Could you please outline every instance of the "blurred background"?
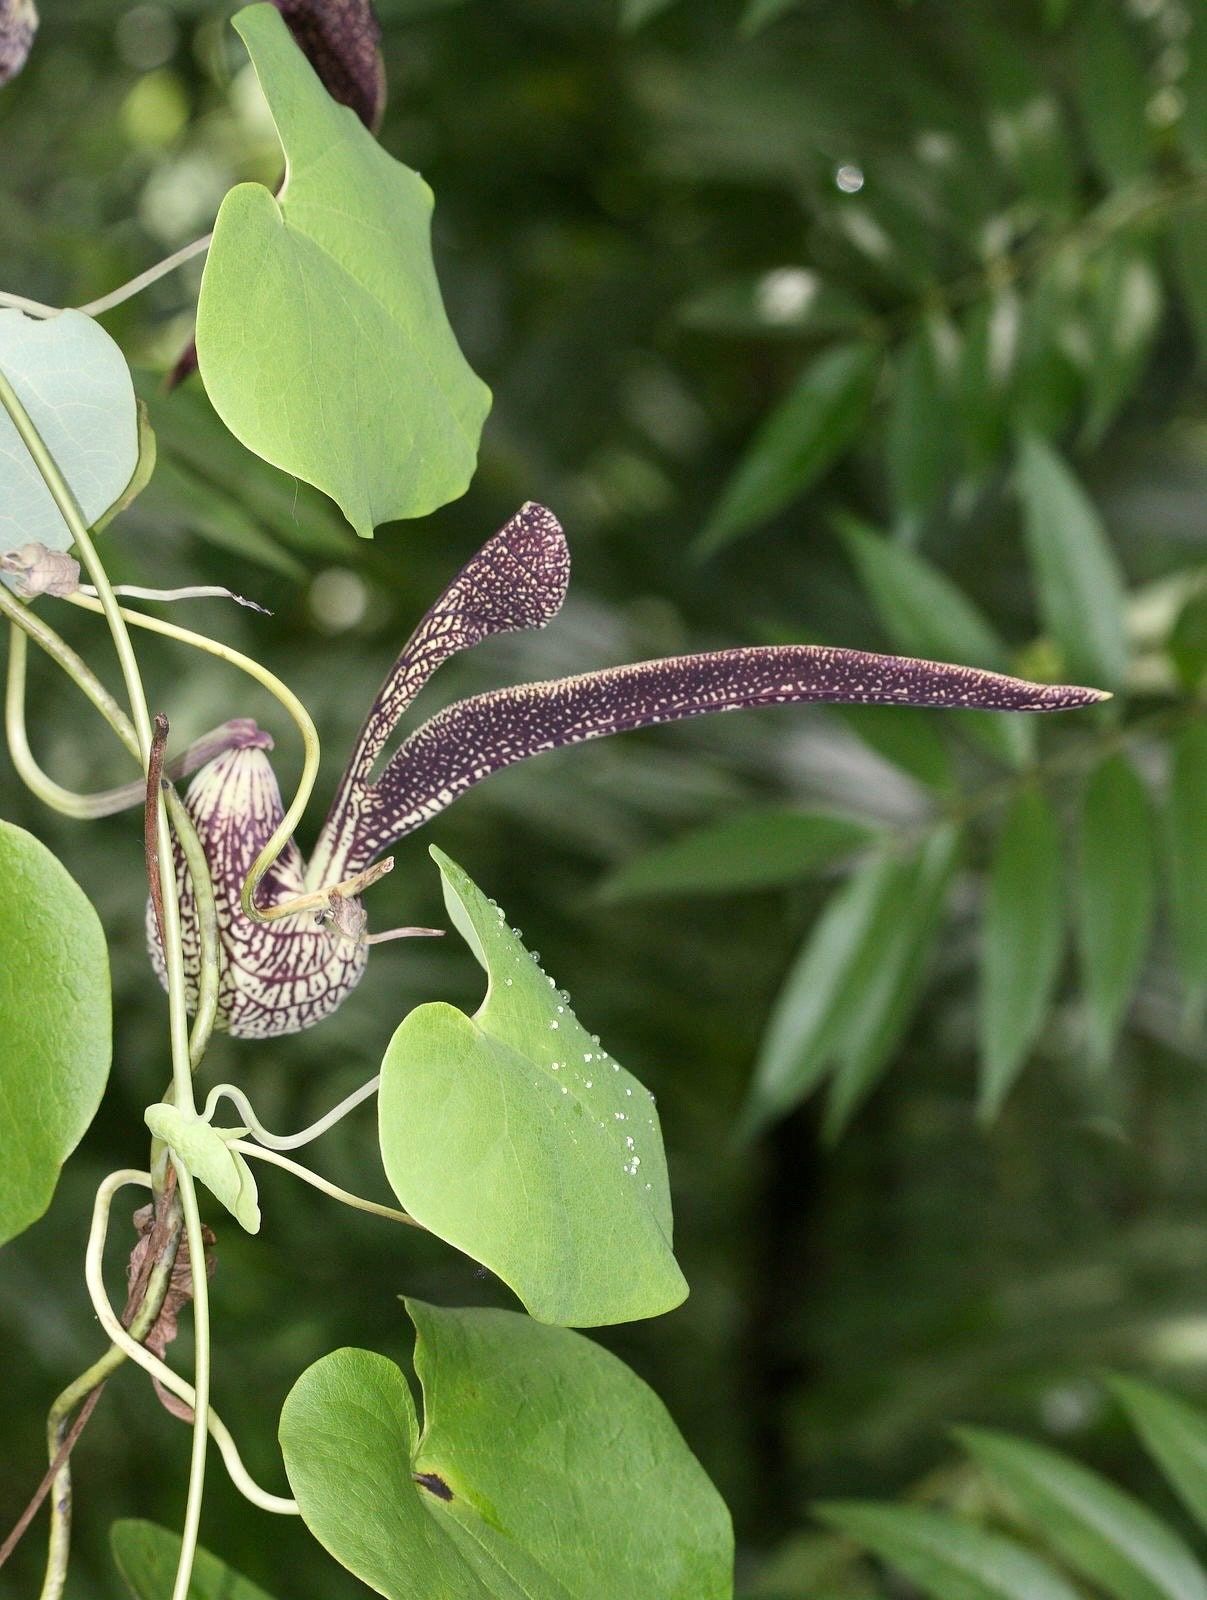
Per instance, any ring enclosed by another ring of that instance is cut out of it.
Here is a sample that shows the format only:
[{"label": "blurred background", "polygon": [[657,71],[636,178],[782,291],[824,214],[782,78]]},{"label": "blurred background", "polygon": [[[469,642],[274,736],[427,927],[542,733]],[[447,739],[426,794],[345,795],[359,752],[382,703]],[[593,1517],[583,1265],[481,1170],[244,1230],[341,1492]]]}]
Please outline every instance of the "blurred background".
[{"label": "blurred background", "polygon": [[[1207,13],[1181,0],[626,0],[378,0],[391,96],[381,141],[434,186],[436,256],[453,327],[496,398],[473,488],[438,515],[358,541],[327,501],[251,457],[221,429],[195,377],[169,397],[160,382],[189,338],[199,263],[108,316],[150,403],[161,460],[154,483],[104,537],[113,576],[146,584],[222,583],[273,608],[271,618],[199,601],[185,618],[267,661],[308,703],[324,739],[324,777],[301,843],[307,848],[376,686],[414,622],[460,564],[527,497],[547,502],[566,524],[576,566],[571,600],[546,633],[496,641],[445,667],[420,708],[504,683],[692,649],[795,640],[899,650],[1114,688],[1110,706],[1025,727],[931,713],[781,709],[662,729],[544,757],[494,778],[404,845],[370,905],[375,926],[442,921],[433,840],[505,907],[586,1023],[659,1097],[690,1300],[667,1319],[598,1333],[655,1386],[734,1511],[744,1593],[796,1597],[893,1592],[810,1530],[810,1503],[837,1495],[960,1497],[974,1492],[946,1437],[959,1421],[1006,1426],[1062,1445],[1177,1516],[1097,1380],[1120,1367],[1207,1398],[1207,904],[1204,719],[1207,601]],[[87,301],[205,231],[233,181],[276,182],[280,155],[223,4],[48,0],[28,69],[0,95],[0,285],[56,305]],[[0,1526],[9,1527],[41,1474],[48,1403],[100,1350],[80,1271],[92,1191],[105,1170],[142,1162],[141,1111],[166,1080],[165,1005],[143,953],[141,830],[132,817],[86,827],[46,814],[23,790],[0,757],[0,811],[49,842],[96,903],[111,938],[118,1032],[110,1093],[47,1214],[0,1262]],[[259,1239],[218,1222],[216,1402],[261,1481],[283,1488],[274,1430],[280,1402],[303,1365],[342,1343],[408,1355],[401,1292],[446,1303],[510,1303],[506,1291],[438,1241],[394,1233],[265,1169]],[[374,1072],[396,1023],[424,999],[477,1005],[479,969],[453,938],[383,947],[335,1023],[270,1045],[217,1039],[203,1074],[245,1083],[270,1128],[300,1127]],[[106,1530],[122,1514],[180,1525],[187,1437],[129,1370],[112,1383],[77,1450],[75,1600],[118,1594]],[[213,1466],[203,1541],[283,1600],[365,1593],[291,1522],[246,1508]],[[181,742],[236,714],[273,729],[283,788],[297,777],[299,750],[272,702],[216,662],[141,639],[151,696]],[[61,782],[88,789],[127,779],[122,753],[70,687],[35,661],[30,722],[38,755]],[[310,1153],[336,1182],[385,1199],[370,1112],[359,1112]],[[37,1593],[42,1523],[0,1577],[4,1597]],[[55,613],[57,624],[113,676],[95,619]],[[819,981],[820,936],[846,939],[840,985]]]}]

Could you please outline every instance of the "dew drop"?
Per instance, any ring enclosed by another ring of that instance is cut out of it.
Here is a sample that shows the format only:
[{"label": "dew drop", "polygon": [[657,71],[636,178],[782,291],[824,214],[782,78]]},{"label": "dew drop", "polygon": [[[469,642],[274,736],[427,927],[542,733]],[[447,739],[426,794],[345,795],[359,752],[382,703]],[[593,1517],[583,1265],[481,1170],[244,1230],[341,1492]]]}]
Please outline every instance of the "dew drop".
[{"label": "dew drop", "polygon": [[550,1020],[549,1026],[550,1030],[557,1030],[559,1027],[559,1023],[556,1019]]}]

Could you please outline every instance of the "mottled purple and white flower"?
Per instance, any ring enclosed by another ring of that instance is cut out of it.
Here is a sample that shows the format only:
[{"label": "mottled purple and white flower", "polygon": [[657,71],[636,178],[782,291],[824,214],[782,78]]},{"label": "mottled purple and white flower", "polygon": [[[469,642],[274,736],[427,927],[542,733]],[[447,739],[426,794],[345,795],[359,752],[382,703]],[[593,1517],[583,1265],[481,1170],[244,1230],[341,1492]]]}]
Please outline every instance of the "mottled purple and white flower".
[{"label": "mottled purple and white flower", "polygon": [[[472,558],[422,619],[383,684],[362,728],[308,867],[292,841],[260,886],[258,902],[266,908],[330,889],[370,868],[400,839],[439,814],[469,788],[510,764],[559,747],[663,722],[752,707],[814,702],[904,705],[1014,712],[1062,711],[1106,698],[1095,689],[1037,684],[963,666],[822,646],[751,647],[667,658],[482,693],[457,701],[420,725],[387,756],[387,747],[403,714],[444,660],[497,634],[545,626],[560,610],[569,581],[569,552],[560,526],[549,510],[529,502]],[[257,924],[244,915],[239,901],[247,872],[284,813],[268,753],[272,741],[250,721],[228,725],[229,746],[196,773],[185,802],[201,836],[215,885],[221,934],[220,1024],[241,1037],[273,1037],[307,1028],[333,1012],[362,977],[368,954],[360,902],[317,924],[312,911]],[[189,968],[194,996],[199,940],[191,884],[182,859],[178,861]],[[149,935],[158,964],[157,935],[149,923]]]}]

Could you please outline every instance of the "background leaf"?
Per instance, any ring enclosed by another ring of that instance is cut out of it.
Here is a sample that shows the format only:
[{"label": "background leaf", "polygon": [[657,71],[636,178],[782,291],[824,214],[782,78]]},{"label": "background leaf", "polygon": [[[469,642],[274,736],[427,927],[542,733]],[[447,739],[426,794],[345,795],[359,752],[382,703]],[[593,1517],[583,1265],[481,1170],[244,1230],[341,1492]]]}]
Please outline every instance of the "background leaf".
[{"label": "background leaf", "polygon": [[385,154],[352,112],[330,99],[273,7],[262,3],[239,12],[237,23],[276,121],[288,166],[289,180],[279,202],[260,184],[239,185],[228,194],[220,210],[203,277],[197,324],[198,359],[207,392],[224,422],[248,448],[329,493],[364,538],[387,519],[422,516],[464,493],[476,463],[478,441],[490,396],[463,359],[443,310],[429,246],[432,193],[420,177]]},{"label": "background leaf", "polygon": [[[1004,671],[1010,668],[1004,644],[974,603],[944,574],[903,542],[886,540],[852,518],[841,518],[839,532],[895,649],[910,655]],[[1028,719],[972,712],[956,714],[960,724],[1004,761],[1018,767],[1034,749],[1034,730]]]},{"label": "background leaf", "polygon": [[688,1290],[672,1252],[671,1205],[660,1126],[651,1095],[591,1037],[504,918],[459,867],[433,848],[451,918],[489,977],[486,999],[472,1019],[443,1002],[419,1006],[399,1026],[385,1054],[379,1098],[379,1134],[386,1173],[403,1206],[424,1226],[492,1268],[542,1321],[588,1326],[658,1315],[680,1303]]},{"label": "background leaf", "polygon": [[1020,449],[1018,476],[1024,511],[1024,524],[1041,612],[1074,677],[1096,686],[1115,688],[1125,676],[1128,658],[1122,578],[1096,511],[1073,475],[1051,448],[1033,436],[1025,439]]},{"label": "background leaf", "polygon": [[1044,1562],[1012,1540],[981,1530],[943,1512],[916,1508],[833,1502],[817,1508],[820,1518],[874,1552],[934,1600],[1076,1600],[1076,1591]]},{"label": "background leaf", "polygon": [[874,346],[850,343],[824,353],[806,368],[791,391],[768,416],[755,435],[698,540],[697,552],[710,553],[771,518],[812,485],[845,449],[864,422],[871,400],[880,355]]},{"label": "background leaf", "polygon": [[1167,819],[1169,889],[1176,951],[1192,1010],[1200,1010],[1207,992],[1207,723],[1202,718],[1186,725],[1174,739]]},{"label": "background leaf", "polygon": [[1022,1511],[1022,1520],[1076,1572],[1117,1600],[1202,1600],[1207,1594],[1207,1579],[1188,1547],[1139,1501],[1062,1454],[1027,1441],[983,1430],[960,1429],[956,1437],[990,1476],[1003,1486]]},{"label": "background leaf", "polygon": [[607,901],[654,895],[716,893],[773,887],[792,883],[865,847],[874,836],[866,826],[839,816],[778,807],[765,807],[700,827],[633,859],[605,881],[601,893]]},{"label": "background leaf", "polygon": [[31,834],[0,820],[0,896],[9,911],[0,923],[0,1243],[6,1242],[39,1218],[50,1203],[61,1167],[91,1123],[105,1089],[111,1057],[111,1007],[108,954],[103,929],[91,904],[60,862]]},{"label": "background leaf", "polygon": [[1065,937],[1061,839],[1058,825],[1046,798],[1035,788],[1022,789],[1007,813],[991,865],[984,919],[980,1027],[981,1072],[980,1109],[983,1119],[993,1119],[1021,1069],[1046,1020],[1060,966]]},{"label": "background leaf", "polygon": [[1207,1420],[1202,1411],[1164,1390],[1129,1377],[1114,1375],[1109,1378],[1110,1388],[1124,1408],[1146,1447],[1202,1530],[1207,1530]]},{"label": "background leaf", "polygon": [[959,833],[953,826],[940,828],[910,864],[904,901],[892,922],[881,930],[865,989],[853,1006],[836,1051],[837,1061],[828,1099],[825,1128],[829,1137],[838,1138],[886,1068],[908,1027],[925,976],[957,860]]},{"label": "background leaf", "polygon": [[1133,993],[1151,933],[1155,899],[1155,859],[1152,815],[1145,786],[1126,757],[1113,755],[1094,771],[1087,786],[1082,813],[1078,895],[1078,926],[1092,1055],[1099,1063],[1108,1059]]},{"label": "background leaf", "polygon": [[[150,1522],[130,1519],[116,1522],[110,1530],[110,1542],[114,1560],[134,1600],[163,1600],[170,1592],[177,1568],[181,1542],[177,1535]],[[203,1548],[198,1548],[189,1591],[189,1600],[269,1600],[267,1593]]]}]

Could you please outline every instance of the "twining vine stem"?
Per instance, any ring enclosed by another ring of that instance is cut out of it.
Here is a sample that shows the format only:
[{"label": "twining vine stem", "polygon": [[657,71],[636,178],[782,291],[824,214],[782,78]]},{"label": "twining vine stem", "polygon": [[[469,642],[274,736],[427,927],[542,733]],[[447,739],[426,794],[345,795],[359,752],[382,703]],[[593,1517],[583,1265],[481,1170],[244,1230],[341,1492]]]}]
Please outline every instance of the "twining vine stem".
[{"label": "twining vine stem", "polygon": [[[212,232],[188,244],[103,296],[74,308],[81,313],[96,317],[131,298],[159,279],[208,250],[213,237]],[[0,291],[0,305],[11,307],[43,319],[49,319],[60,315],[63,308],[52,306],[12,293]]]},{"label": "twining vine stem", "polygon": [[[0,369],[0,399],[58,508],[98,595],[118,660],[126,690],[141,765],[146,773],[152,746],[151,720],[141,676],[126,623],[72,491],[6,374]],[[166,807],[162,792],[157,797],[159,828],[157,847],[159,875],[164,905],[164,958],[167,977],[173,1101],[181,1111],[195,1115],[179,905],[174,861],[166,819]],[[208,1282],[203,1268],[194,1274],[194,1312],[197,1330],[195,1361],[200,1403],[196,1409],[184,1529],[172,1600],[187,1600],[196,1551],[206,1465],[209,1364],[208,1323]],[[195,1192],[182,1165],[176,1167],[187,1238],[196,1262],[203,1262],[201,1225]],[[44,1600],[54,1600],[62,1591],[62,1577],[48,1564]]]},{"label": "twining vine stem", "polygon": [[[97,1190],[85,1262],[85,1279],[96,1315],[113,1343],[179,1399],[193,1409],[195,1422],[200,1419],[202,1431],[212,1434],[234,1485],[246,1498],[261,1509],[280,1514],[298,1514],[294,1500],[276,1496],[261,1488],[246,1470],[231,1432],[207,1403],[203,1408],[198,1404],[200,1392],[124,1330],[108,1298],[103,1279],[103,1261],[109,1215],[114,1194],[128,1184],[151,1188],[151,1177],[148,1172],[122,1168],[108,1176]],[[205,1276],[200,1236],[197,1255],[193,1257],[194,1307],[196,1303],[196,1286]]]}]

